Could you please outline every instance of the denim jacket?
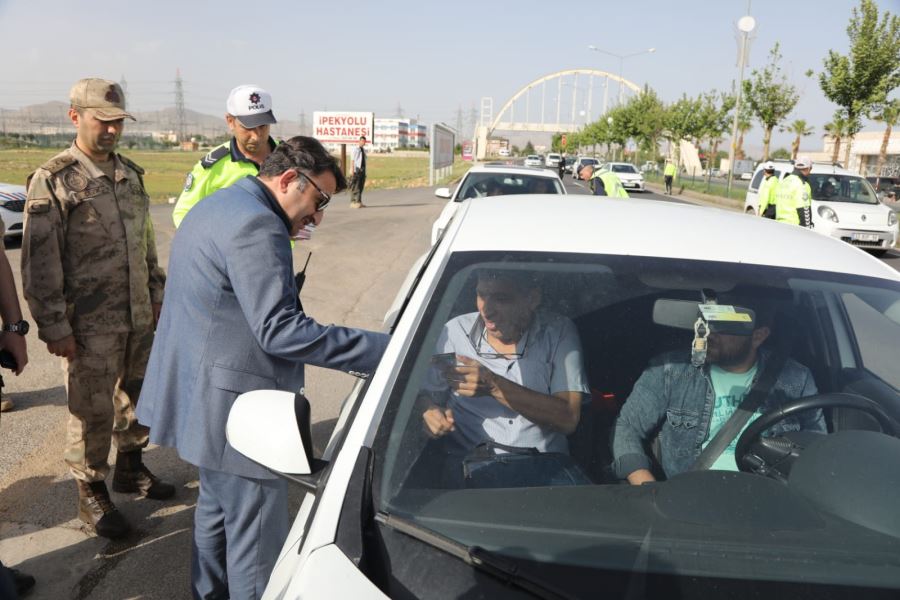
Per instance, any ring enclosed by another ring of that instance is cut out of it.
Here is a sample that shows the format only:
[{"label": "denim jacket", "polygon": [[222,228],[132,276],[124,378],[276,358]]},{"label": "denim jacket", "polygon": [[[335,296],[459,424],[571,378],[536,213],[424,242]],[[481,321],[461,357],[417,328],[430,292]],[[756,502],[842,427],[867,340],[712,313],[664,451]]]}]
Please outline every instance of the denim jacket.
[{"label": "denim jacket", "polygon": [[[662,468],[668,478],[689,470],[696,460],[708,435],[715,399],[715,394],[707,365],[701,368],[692,366],[689,353],[679,352],[666,353],[654,359],[635,384],[616,421],[613,441],[614,469],[617,476],[623,479],[636,470],[650,468],[651,462],[645,450],[655,432],[659,431]],[[817,389],[811,373],[806,367],[789,358],[785,364],[775,383],[758,411],[766,413],[790,400],[817,394]],[[821,410],[804,412],[781,421],[767,430],[767,435],[779,435],[785,432],[801,430],[827,432]],[[769,354],[760,350],[756,380],[764,371]]]}]

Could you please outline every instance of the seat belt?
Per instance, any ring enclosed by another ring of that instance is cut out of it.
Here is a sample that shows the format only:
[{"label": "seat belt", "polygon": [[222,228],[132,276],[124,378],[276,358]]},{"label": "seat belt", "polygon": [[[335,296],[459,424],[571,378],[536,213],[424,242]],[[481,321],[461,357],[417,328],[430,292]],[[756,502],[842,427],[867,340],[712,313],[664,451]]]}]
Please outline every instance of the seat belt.
[{"label": "seat belt", "polygon": [[786,362],[787,358],[785,354],[777,352],[772,357],[762,375],[735,411],[697,458],[690,470],[695,471],[708,470],[722,454],[727,447],[741,432],[766,397],[776,381]]}]

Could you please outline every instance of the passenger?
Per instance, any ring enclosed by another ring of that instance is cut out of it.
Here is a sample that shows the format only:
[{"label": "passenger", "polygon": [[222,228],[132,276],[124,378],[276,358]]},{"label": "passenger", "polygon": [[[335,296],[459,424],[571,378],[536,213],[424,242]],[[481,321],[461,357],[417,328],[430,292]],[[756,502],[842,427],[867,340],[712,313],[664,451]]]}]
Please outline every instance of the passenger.
[{"label": "passenger", "polygon": [[530,189],[532,194],[551,194],[555,193],[554,187],[549,179],[542,178],[538,178],[531,182]]},{"label": "passenger", "polygon": [[831,181],[825,181],[822,186],[821,191],[823,199],[828,199],[834,197],[836,192],[834,186]]},{"label": "passenger", "polygon": [[519,448],[534,448],[541,452],[569,453],[566,435],[574,431],[579,421],[582,402],[589,390],[583,364],[580,340],[574,325],[568,318],[540,309],[541,291],[534,279],[523,273],[501,270],[484,270],[478,273],[476,292],[477,311],[453,318],[445,325],[436,345],[436,353],[446,355],[450,363],[433,369],[424,393],[426,404],[423,417],[427,432],[434,438],[444,438],[446,453],[462,457],[484,442],[494,442]]},{"label": "passenger", "polygon": [[485,196],[495,196],[504,194],[504,190],[500,184],[494,179],[490,179],[485,182]]},{"label": "passenger", "polygon": [[[772,331],[774,310],[766,302],[745,297],[737,304],[753,309],[757,316],[749,335],[729,335],[709,333],[707,363],[701,367],[692,366],[690,351],[675,351],[653,359],[636,383],[616,421],[613,445],[614,469],[617,475],[635,485],[656,480],[651,471],[651,461],[645,451],[655,433],[659,430],[661,467],[668,478],[691,469],[701,452],[734,413],[749,391],[773,360],[773,353],[762,346]],[[818,392],[811,372],[796,361],[787,359],[755,415],[766,413],[793,399],[814,395]],[[768,430],[775,435],[794,430],[826,431],[822,411],[807,411],[781,421]],[[709,468],[736,470],[735,451],[738,434]]]}]

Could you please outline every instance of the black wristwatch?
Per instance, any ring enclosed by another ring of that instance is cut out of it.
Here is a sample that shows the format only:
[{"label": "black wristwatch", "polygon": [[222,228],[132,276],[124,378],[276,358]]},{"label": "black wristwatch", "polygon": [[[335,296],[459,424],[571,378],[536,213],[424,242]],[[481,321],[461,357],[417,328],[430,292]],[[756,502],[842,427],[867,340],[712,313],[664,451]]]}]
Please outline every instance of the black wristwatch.
[{"label": "black wristwatch", "polygon": [[12,332],[24,336],[28,333],[30,326],[28,322],[24,320],[19,321],[11,324],[4,324],[2,328],[2,332]]}]

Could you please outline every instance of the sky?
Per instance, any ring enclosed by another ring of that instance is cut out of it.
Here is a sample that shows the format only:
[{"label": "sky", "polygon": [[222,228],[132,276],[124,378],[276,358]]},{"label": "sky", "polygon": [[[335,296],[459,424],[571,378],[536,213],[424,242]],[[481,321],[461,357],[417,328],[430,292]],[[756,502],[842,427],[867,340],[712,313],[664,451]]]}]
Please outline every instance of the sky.
[{"label": "sky", "polygon": [[[619,59],[588,50],[589,44],[620,55],[654,47],[656,52],[630,57],[623,64],[623,77],[641,85],[648,84],[666,101],[712,89],[729,90],[738,75],[736,21],[747,12],[757,19],[746,74],[764,65],[770,48],[777,42],[781,45],[783,68],[802,96],[790,119],[802,118],[815,127],[815,135],[803,141],[804,149],[820,150],[822,128],[836,108],[820,94],[817,76],[806,78],[807,68],[819,72],[829,48],[845,54],[848,46],[846,28],[855,0],[629,0],[553,3],[525,0],[435,1],[345,0],[330,2],[259,0],[252,2],[188,0],[122,1],[0,0],[0,36],[8,52],[0,73],[0,107],[9,109],[52,100],[66,101],[69,86],[80,77],[96,76],[128,82],[129,108],[149,111],[173,105],[176,69],[183,76],[186,108],[215,115],[223,114],[228,91],[237,84],[256,83],[271,92],[276,116],[297,121],[301,109],[310,117],[314,110],[363,110],[394,117],[399,104],[406,116],[455,125],[460,106],[466,117],[483,97],[493,97],[495,110],[530,81],[564,69],[589,68],[618,72]],[[880,9],[900,15],[900,0],[875,0]],[[761,146],[762,131],[757,125],[748,136],[747,147]],[[773,147],[790,145],[791,135],[775,133]]]}]

